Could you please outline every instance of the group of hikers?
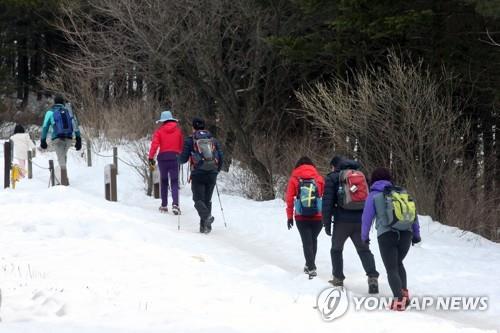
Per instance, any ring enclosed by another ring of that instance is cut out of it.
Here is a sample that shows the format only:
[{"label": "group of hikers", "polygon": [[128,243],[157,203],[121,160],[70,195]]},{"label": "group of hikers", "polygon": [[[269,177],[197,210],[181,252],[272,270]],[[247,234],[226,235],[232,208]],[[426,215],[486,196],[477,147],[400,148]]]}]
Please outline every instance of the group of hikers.
[{"label": "group of hikers", "polygon": [[168,212],[168,189],[170,184],[172,199],[172,213],[176,215],[181,214],[179,203],[179,171],[180,165],[189,162],[191,171],[190,180],[194,206],[200,218],[199,226],[200,233],[210,233],[214,219],[212,212],[212,196],[216,185],[217,177],[223,165],[223,154],[220,144],[206,128],[205,120],[196,117],[192,121],[192,134],[184,139],[177,119],[173,117],[171,111],[163,111],[157,123],[161,123],[160,127],[154,132],[148,157],[150,166],[153,170],[156,164],[155,157],[158,163],[160,174],[160,187],[161,205],[158,209],[162,212]]},{"label": "group of hikers", "polygon": [[[160,119],[156,122],[160,124],[153,135],[148,158],[150,168],[154,170],[157,160],[160,176],[161,205],[158,209],[162,212],[168,212],[168,193],[169,187],[172,195],[172,203],[171,210],[174,215],[181,215],[179,204],[179,165],[189,162],[191,170],[190,180],[194,204],[200,218],[200,233],[210,233],[214,219],[212,212],[212,197],[216,184],[217,176],[223,166],[223,154],[220,144],[206,128],[205,120],[196,117],[192,121],[192,134],[184,139],[178,120],[173,117],[172,112],[167,110],[161,113]],[[75,139],[75,148],[78,152],[82,147],[82,143],[78,122],[69,105],[61,95],[55,95],[54,103],[45,113],[42,129],[40,144],[40,148],[44,150],[48,148],[47,139],[50,133],[51,143],[56,153],[59,167],[65,171],[67,162],[67,154]],[[14,143],[14,156],[17,160],[15,165],[24,172],[29,150],[35,147],[29,135],[21,125],[17,124],[11,139]]]},{"label": "group of hikers", "polygon": [[[346,239],[351,238],[368,278],[368,293],[378,294],[378,273],[370,246],[369,232],[374,219],[381,257],[387,272],[389,284],[394,296],[390,309],[403,311],[409,303],[406,272],[403,261],[411,246],[421,241],[415,202],[405,189],[394,184],[390,170],[380,167],[372,172],[369,186],[358,162],[336,155],[330,161],[331,172],[325,178],[319,173],[311,159],[305,156],[298,160],[289,180],[286,193],[286,209],[288,230],[292,228],[295,220],[302,242],[305,261],[304,271],[311,279],[317,275],[315,261],[317,250],[317,239],[323,227],[332,240],[331,257],[333,279],[329,282],[338,287],[343,287],[345,277],[343,267],[343,250]],[[194,206],[200,217],[200,233],[210,233],[214,219],[212,212],[212,197],[218,176],[223,164],[223,154],[220,144],[207,129],[204,119],[196,118],[192,119],[192,134],[184,138],[178,121],[169,110],[162,112],[152,139],[148,157],[149,167],[153,170],[158,164],[160,176],[161,200],[160,212],[168,212],[168,191],[170,187],[172,198],[171,212],[176,215],[182,214],[179,203],[179,165],[189,162],[191,171],[190,179]],[[66,168],[67,152],[75,138],[75,149],[80,150],[82,145],[80,133],[76,119],[62,96],[56,95],[54,105],[46,112],[43,124],[40,147],[46,149],[48,132],[52,132],[52,143],[55,149],[59,165]],[[24,168],[28,150],[33,148],[33,144],[22,126],[18,125],[11,139],[15,142],[17,162]]]},{"label": "group of hikers", "polygon": [[337,155],[332,158],[330,163],[331,171],[324,180],[309,157],[305,156],[298,160],[289,180],[286,195],[287,228],[292,229],[295,220],[302,242],[305,261],[304,272],[311,278],[317,275],[315,261],[317,250],[317,239],[323,227],[327,235],[331,236],[332,244],[330,252],[333,278],[330,283],[338,287],[343,287],[345,277],[343,267],[343,250],[346,240],[350,238],[356,249],[368,279],[368,293],[378,294],[378,277],[374,257],[369,247],[370,243],[369,233],[374,219],[381,257],[387,272],[388,281],[394,297],[390,307],[392,310],[403,311],[410,302],[408,289],[406,272],[403,261],[409,250],[410,246],[421,241],[418,219],[414,201],[404,188],[394,185],[390,170],[382,167],[375,169],[371,175],[369,186],[358,162]]}]

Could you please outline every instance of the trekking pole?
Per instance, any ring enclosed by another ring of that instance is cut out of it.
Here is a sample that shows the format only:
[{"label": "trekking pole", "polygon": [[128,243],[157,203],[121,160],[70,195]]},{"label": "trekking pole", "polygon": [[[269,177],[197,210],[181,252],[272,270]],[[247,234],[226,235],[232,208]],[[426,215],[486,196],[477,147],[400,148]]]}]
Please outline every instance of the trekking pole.
[{"label": "trekking pole", "polygon": [[178,216],[178,230],[180,230],[180,214],[176,216]]},{"label": "trekking pole", "polygon": [[222,205],[220,195],[217,184],[216,182],[216,190],[220,206],[223,219],[225,228],[227,228],[227,225]]}]

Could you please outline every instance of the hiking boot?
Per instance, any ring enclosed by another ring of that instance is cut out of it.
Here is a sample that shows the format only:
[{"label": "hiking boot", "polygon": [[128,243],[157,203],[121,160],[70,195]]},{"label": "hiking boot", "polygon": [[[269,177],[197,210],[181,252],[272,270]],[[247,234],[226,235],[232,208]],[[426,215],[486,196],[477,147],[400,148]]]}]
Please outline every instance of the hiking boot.
[{"label": "hiking boot", "polygon": [[376,277],[368,277],[368,293],[371,294],[377,294],[379,293],[378,282],[378,278]]},{"label": "hiking boot", "polygon": [[334,286],[339,287],[343,287],[344,285],[343,283],[343,279],[337,278],[338,277],[333,277],[333,279],[328,282]]},{"label": "hiking boot", "polygon": [[389,309],[395,311],[405,311],[406,309],[406,301],[402,298],[395,298],[391,303]]},{"label": "hiking boot", "polygon": [[212,228],[211,226],[214,220],[214,218],[213,216],[209,216],[209,217],[205,219],[203,223],[205,227],[204,233],[205,232],[207,234],[211,232]]},{"label": "hiking boot", "polygon": [[309,274],[309,270],[307,266],[304,266],[304,272],[305,274]]},{"label": "hiking boot", "polygon": [[172,205],[172,211],[174,215],[181,215],[181,211],[179,207],[177,206],[179,205]]},{"label": "hiking boot", "polygon": [[410,298],[408,289],[404,288],[402,290],[402,298],[405,302],[405,303],[407,307],[410,303]]},{"label": "hiking boot", "polygon": [[163,213],[168,213],[168,207],[166,206],[160,206],[159,209],[160,212]]},{"label": "hiking boot", "polygon": [[200,233],[205,233],[205,225],[203,221],[200,221]]},{"label": "hiking boot", "polygon": [[310,269],[309,271],[308,269],[308,274],[310,279],[312,279],[312,278],[317,276],[317,274],[316,269]]}]

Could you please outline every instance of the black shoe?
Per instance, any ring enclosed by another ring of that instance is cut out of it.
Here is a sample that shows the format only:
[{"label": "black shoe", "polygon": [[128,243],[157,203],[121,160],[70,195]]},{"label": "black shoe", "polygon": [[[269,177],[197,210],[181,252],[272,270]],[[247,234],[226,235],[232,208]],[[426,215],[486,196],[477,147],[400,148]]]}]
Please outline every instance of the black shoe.
[{"label": "black shoe", "polygon": [[214,220],[214,218],[215,217],[211,216],[204,220],[205,230],[203,231],[207,234],[211,232],[212,228],[211,226]]},{"label": "black shoe", "polygon": [[309,270],[308,271],[309,279],[311,279],[317,276],[317,274],[316,269],[311,269]]},{"label": "black shoe", "polygon": [[200,221],[200,233],[205,233],[205,226],[203,222],[204,221]]},{"label": "black shoe", "polygon": [[337,278],[338,277],[333,277],[333,279],[329,281],[328,282],[334,286],[339,287],[343,287],[344,283],[343,285],[343,279]]},{"label": "black shoe", "polygon": [[369,289],[368,290],[369,294],[377,294],[379,293],[378,282],[378,278],[376,277],[368,277],[368,285]]},{"label": "black shoe", "polygon": [[179,207],[177,206],[179,205],[172,205],[172,211],[174,215],[181,215],[181,211]]}]

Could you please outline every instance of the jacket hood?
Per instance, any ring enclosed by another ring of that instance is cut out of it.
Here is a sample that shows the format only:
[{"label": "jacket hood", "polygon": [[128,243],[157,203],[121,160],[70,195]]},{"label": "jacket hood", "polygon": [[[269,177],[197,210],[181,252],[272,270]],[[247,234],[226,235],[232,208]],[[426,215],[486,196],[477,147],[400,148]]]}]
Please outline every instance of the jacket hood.
[{"label": "jacket hood", "polygon": [[370,189],[373,191],[383,192],[384,188],[387,186],[392,186],[392,184],[390,181],[386,180],[381,180],[374,182],[370,187]]},{"label": "jacket hood", "polygon": [[177,128],[177,122],[173,121],[169,121],[167,122],[166,122],[161,126],[161,130],[167,133],[173,133]]},{"label": "jacket hood", "polygon": [[345,159],[340,163],[339,168],[340,170],[351,169],[356,170],[360,168],[360,166],[359,162],[352,160]]},{"label": "jacket hood", "polygon": [[292,175],[293,177],[304,178],[314,178],[318,176],[319,176],[319,174],[317,170],[314,166],[310,165],[301,165],[293,170]]}]

